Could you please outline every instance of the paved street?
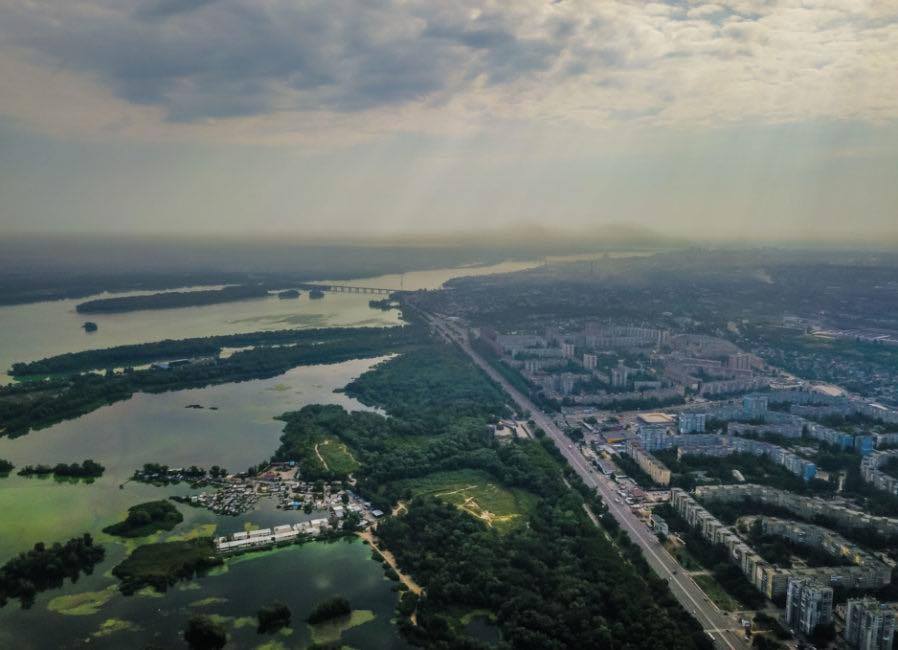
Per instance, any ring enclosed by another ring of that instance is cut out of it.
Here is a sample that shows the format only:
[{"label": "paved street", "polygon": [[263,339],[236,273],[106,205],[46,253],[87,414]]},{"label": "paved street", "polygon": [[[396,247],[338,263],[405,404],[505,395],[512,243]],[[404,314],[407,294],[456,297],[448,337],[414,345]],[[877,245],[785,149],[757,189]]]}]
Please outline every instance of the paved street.
[{"label": "paved street", "polygon": [[549,435],[585,484],[598,490],[609,510],[621,527],[641,549],[648,563],[659,576],[668,581],[671,591],[684,608],[696,618],[718,647],[733,650],[749,647],[735,617],[722,612],[712,603],[689,575],[682,571],[677,561],[671,556],[645,524],[636,517],[625,504],[615,503],[617,485],[602,475],[588,464],[579,451],[548,416],[527,397],[514,388],[485,360],[470,347],[465,329],[449,320],[428,314],[431,323],[447,338],[457,343],[490,377],[504,388],[520,409],[529,411],[534,422]]}]

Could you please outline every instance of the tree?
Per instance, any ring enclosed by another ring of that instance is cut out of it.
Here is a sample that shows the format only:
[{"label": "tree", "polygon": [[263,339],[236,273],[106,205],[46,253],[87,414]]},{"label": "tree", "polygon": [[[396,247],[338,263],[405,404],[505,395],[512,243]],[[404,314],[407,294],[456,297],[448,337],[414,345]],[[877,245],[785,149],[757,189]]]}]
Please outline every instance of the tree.
[{"label": "tree", "polygon": [[361,522],[361,517],[359,513],[350,511],[346,515],[344,519],[342,527],[344,531],[353,532],[357,530]]},{"label": "tree", "polygon": [[219,650],[224,647],[227,642],[227,635],[223,626],[215,622],[207,616],[201,615],[196,615],[191,617],[183,636],[193,650]]},{"label": "tree", "polygon": [[258,610],[257,615],[258,624],[257,631],[259,634],[274,632],[282,628],[290,626],[291,618],[291,611],[287,605],[278,601],[276,601]]}]

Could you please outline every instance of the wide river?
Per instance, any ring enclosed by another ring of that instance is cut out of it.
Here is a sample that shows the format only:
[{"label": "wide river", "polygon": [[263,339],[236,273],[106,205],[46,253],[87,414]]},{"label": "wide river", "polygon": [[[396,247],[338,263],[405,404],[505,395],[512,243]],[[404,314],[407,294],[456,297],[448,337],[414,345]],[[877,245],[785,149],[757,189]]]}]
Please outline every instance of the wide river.
[{"label": "wide river", "polygon": [[[73,300],[51,301],[0,307],[0,384],[9,383],[12,379],[6,374],[14,362],[25,362],[63,353],[154,341],[278,329],[296,329],[335,326],[382,326],[399,324],[398,312],[370,309],[368,301],[379,296],[358,294],[328,293],[323,299],[313,300],[305,293],[297,300],[282,300],[274,296],[251,300],[177,309],[136,311],[118,314],[78,314],[74,308],[81,302],[110,295],[105,294]],[[506,262],[497,265],[410,272],[403,275],[389,275],[339,282],[344,284],[401,289],[436,289],[448,280],[457,276],[510,272],[532,267],[539,262]],[[81,326],[87,319],[99,324],[96,332],[86,333]],[[148,292],[131,292],[114,295],[135,295]]]}]

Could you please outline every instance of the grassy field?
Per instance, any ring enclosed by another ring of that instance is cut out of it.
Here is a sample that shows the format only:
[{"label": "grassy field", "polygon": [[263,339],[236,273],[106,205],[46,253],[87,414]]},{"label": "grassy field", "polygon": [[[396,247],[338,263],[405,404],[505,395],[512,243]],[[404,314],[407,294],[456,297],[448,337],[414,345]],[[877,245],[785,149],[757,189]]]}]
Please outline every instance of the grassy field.
[{"label": "grassy field", "polygon": [[729,612],[740,608],[740,604],[729,595],[716,580],[712,575],[697,575],[693,576],[695,581],[707,595],[721,610]]},{"label": "grassy field", "polygon": [[318,452],[321,456],[329,469],[340,474],[349,474],[357,470],[360,466],[345,444],[334,437],[330,436],[326,436],[322,441],[318,443]]},{"label": "grassy field", "polygon": [[536,497],[525,490],[507,488],[498,483],[490,474],[477,470],[457,470],[431,474],[427,476],[401,482],[402,489],[409,489],[414,496],[432,495],[455,505],[466,512],[501,532],[505,532],[525,523],[527,515],[536,503]]}]

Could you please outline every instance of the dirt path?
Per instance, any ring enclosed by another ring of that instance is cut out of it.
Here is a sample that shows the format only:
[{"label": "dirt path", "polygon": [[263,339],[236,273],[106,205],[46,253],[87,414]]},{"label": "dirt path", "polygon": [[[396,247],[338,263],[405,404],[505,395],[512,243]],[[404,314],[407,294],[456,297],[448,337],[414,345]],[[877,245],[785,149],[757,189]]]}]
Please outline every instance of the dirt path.
[{"label": "dirt path", "polygon": [[326,462],[320,453],[319,449],[319,445],[317,442],[314,447],[315,453],[319,460],[327,471],[330,471],[328,466]]},{"label": "dirt path", "polygon": [[371,530],[367,530],[358,534],[360,538],[367,541],[373,549],[380,553],[389,565],[396,573],[399,577],[400,581],[408,587],[409,591],[417,595],[423,594],[423,588],[419,585],[409,576],[401,571],[398,566],[394,555],[389,551],[379,546],[377,539]]},{"label": "dirt path", "polygon": [[452,491],[446,492],[435,493],[435,496],[439,497],[440,496],[445,496],[452,495],[467,491],[478,487],[476,484],[475,485],[471,485],[461,488]]}]

